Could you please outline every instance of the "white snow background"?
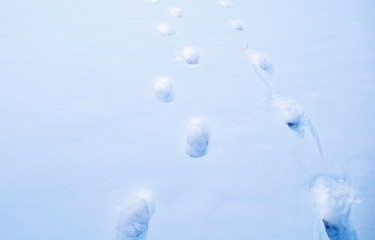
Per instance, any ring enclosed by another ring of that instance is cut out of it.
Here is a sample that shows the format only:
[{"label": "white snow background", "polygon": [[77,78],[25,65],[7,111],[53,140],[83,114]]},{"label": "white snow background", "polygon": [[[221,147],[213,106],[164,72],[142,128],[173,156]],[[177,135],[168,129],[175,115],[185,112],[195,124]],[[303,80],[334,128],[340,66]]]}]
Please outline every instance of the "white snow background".
[{"label": "white snow background", "polygon": [[[152,192],[155,202],[155,212],[149,223],[147,240],[236,239],[265,239],[312,240],[318,231],[325,231],[319,213],[314,206],[311,188],[316,177],[325,176],[345,180],[356,193],[359,200],[351,206],[349,221],[361,240],[375,238],[375,149],[375,14],[374,1],[322,1],[270,0],[232,1],[229,9],[214,1],[161,0],[157,5],[147,0],[71,0],[61,1],[39,0],[0,0],[0,240],[116,239],[116,229],[122,209],[138,191]],[[285,125],[282,112],[268,104],[269,91],[249,65],[246,49],[265,53],[275,68],[271,81],[275,91],[295,100],[308,115],[319,133],[324,157],[320,156],[310,132],[300,137]],[[187,124],[194,118],[200,118],[210,130],[210,141],[206,154],[199,158],[190,158],[185,152]],[[155,97],[154,82],[161,77],[173,79],[174,99],[170,102],[161,102]],[[199,50],[199,64],[190,64],[176,60],[175,52],[192,45]],[[170,24],[177,32],[172,36],[162,36],[157,27],[162,23]],[[227,22],[238,18],[246,27],[241,31],[234,30]],[[170,15],[171,8],[183,9],[183,18]]]}]

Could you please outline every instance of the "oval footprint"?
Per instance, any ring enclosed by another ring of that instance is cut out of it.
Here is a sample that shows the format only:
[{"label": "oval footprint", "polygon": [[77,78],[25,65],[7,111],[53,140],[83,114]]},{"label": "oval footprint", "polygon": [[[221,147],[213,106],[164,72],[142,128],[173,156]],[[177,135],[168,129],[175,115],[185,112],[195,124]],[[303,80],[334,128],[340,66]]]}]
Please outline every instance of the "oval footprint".
[{"label": "oval footprint", "polygon": [[145,239],[147,234],[148,226],[151,218],[154,213],[155,209],[155,204],[153,199],[150,193],[144,192],[145,193],[140,193],[134,196],[129,202],[123,209],[120,218],[117,228],[117,240],[132,240],[139,239],[137,240]]},{"label": "oval footprint", "polygon": [[208,128],[204,122],[202,120],[198,119],[192,119],[188,124],[186,140],[186,152],[190,157],[194,158],[198,158],[203,156],[207,153],[207,149],[209,144],[210,138],[210,133]]},{"label": "oval footprint", "polygon": [[161,77],[155,82],[154,89],[155,95],[158,100],[162,102],[166,102],[167,103],[173,101],[174,97],[174,93],[173,86],[172,82],[166,77]]}]

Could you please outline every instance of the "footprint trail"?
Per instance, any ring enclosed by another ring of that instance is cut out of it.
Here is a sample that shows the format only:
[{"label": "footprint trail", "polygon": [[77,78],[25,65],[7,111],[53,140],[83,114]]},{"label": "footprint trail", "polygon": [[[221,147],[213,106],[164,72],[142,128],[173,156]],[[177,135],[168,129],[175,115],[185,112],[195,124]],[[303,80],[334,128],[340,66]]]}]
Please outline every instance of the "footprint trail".
[{"label": "footprint trail", "polygon": [[264,53],[259,52],[248,49],[248,45],[244,52],[248,57],[249,63],[251,68],[258,79],[266,86],[270,96],[269,102],[271,106],[279,109],[283,114],[285,123],[289,128],[303,138],[306,128],[309,132],[314,141],[319,154],[322,157],[324,157],[320,139],[318,132],[309,116],[305,113],[300,105],[298,105],[294,99],[289,97],[285,97],[280,94],[276,94],[274,89],[271,83],[274,75],[275,67]]}]

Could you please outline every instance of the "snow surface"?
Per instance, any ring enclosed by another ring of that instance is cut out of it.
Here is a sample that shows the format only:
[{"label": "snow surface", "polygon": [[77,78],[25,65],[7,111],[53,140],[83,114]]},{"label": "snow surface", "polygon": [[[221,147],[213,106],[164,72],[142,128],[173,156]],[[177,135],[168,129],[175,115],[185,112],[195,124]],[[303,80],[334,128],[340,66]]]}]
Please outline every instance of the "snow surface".
[{"label": "snow surface", "polygon": [[[138,235],[151,240],[186,239],[278,239],[299,240],[328,239],[326,226],[334,232],[339,227],[329,222],[324,225],[322,212],[317,206],[313,189],[319,176],[327,176],[328,180],[321,186],[330,186],[334,189],[352,189],[360,203],[351,204],[347,227],[361,240],[375,239],[375,203],[375,129],[375,67],[375,7],[373,1],[322,1],[279,1],[273,0],[233,1],[234,8],[227,8],[214,1],[163,0],[157,4],[136,0],[90,1],[2,0],[0,48],[0,239],[30,240],[115,239],[122,211],[137,192],[145,188],[153,194],[158,207],[147,226],[147,235]],[[211,133],[207,153],[199,158],[191,158],[186,152],[188,122],[197,115],[207,125]],[[298,134],[285,123],[283,110],[271,104],[275,96],[293,100],[302,110],[304,137]],[[155,81],[160,75],[172,79],[176,98],[168,104],[163,104],[155,98]],[[274,69],[270,75],[267,65],[250,63],[248,51],[264,53]],[[198,64],[185,64],[183,50],[186,45],[198,48]],[[161,37],[156,26],[164,22],[179,30],[174,37]],[[241,19],[246,25],[245,31],[236,31],[227,23],[231,19]],[[184,18],[171,17],[169,10],[172,6],[184,10]],[[329,201],[333,213],[342,206],[335,200]],[[182,63],[175,60],[174,50],[179,50]],[[324,155],[320,154],[315,139],[319,139]],[[334,199],[334,191],[327,191],[328,199]]]}]

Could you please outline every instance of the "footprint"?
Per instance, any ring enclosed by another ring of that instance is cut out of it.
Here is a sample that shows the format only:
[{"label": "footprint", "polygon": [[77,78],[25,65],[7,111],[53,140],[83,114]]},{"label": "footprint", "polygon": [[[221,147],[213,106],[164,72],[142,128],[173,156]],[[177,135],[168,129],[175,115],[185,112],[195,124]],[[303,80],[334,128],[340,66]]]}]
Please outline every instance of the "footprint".
[{"label": "footprint", "polygon": [[248,57],[248,59],[254,73],[258,78],[260,80],[271,90],[272,88],[270,80],[271,76],[273,78],[274,68],[273,64],[272,64],[264,53],[259,52],[247,49],[246,48],[245,52]]},{"label": "footprint", "polygon": [[224,7],[229,8],[231,8],[233,6],[231,2],[229,1],[221,0],[223,1],[219,1],[219,4]]},{"label": "footprint", "polygon": [[300,105],[298,105],[294,99],[289,97],[284,97],[277,95],[273,95],[270,101],[270,106],[278,108],[282,112],[283,116],[284,123],[294,132],[302,138],[305,134],[306,129],[309,131],[314,141],[318,151],[321,157],[323,157],[323,151],[321,145],[319,134],[308,115],[304,112]]},{"label": "footprint", "polygon": [[198,158],[203,156],[206,154],[208,146],[210,139],[210,135],[208,127],[205,124],[202,120],[198,119],[192,119],[188,124],[186,140],[186,152],[190,157],[194,158]]},{"label": "footprint", "polygon": [[183,17],[183,12],[180,8],[174,7],[172,8],[170,8],[169,11],[170,15],[174,17],[181,18]]},{"label": "footprint", "polygon": [[154,89],[155,95],[158,100],[162,102],[169,102],[173,101],[174,97],[174,93],[173,86],[172,82],[167,78],[165,77],[161,77],[155,82]]},{"label": "footprint", "polygon": [[342,179],[337,179],[326,177],[318,177],[314,183],[311,190],[313,194],[313,198],[315,207],[319,213],[323,223],[325,231],[330,240],[356,240],[358,239],[355,231],[350,224],[349,219],[352,204],[359,202],[356,198],[356,193],[354,189],[350,187],[348,183]]},{"label": "footprint", "polygon": [[122,212],[120,218],[117,228],[117,240],[138,240],[145,239],[147,234],[148,226],[151,218],[155,210],[155,204],[153,199],[150,193],[146,192],[142,192],[134,196],[130,201],[125,207]]},{"label": "footprint", "polygon": [[266,72],[270,75],[273,75],[274,71],[274,67],[272,63],[269,60],[267,56],[263,53],[250,50],[246,50],[246,52],[249,58],[250,63],[258,67],[262,70]]},{"label": "footprint", "polygon": [[198,49],[196,47],[190,46],[185,46],[182,51],[177,51],[175,52],[176,58],[177,60],[181,60],[190,65],[194,65],[199,63],[200,58],[200,54]]},{"label": "footprint", "polygon": [[243,31],[245,28],[243,21],[242,21],[238,19],[232,19],[230,20],[229,21],[230,25],[231,23],[232,28],[239,31]]},{"label": "footprint", "polygon": [[175,35],[176,31],[175,29],[168,24],[164,23],[162,23],[158,25],[158,29],[161,35],[166,36],[171,36]]},{"label": "footprint", "polygon": [[272,100],[271,98],[271,106],[278,108],[282,113],[284,122],[289,128],[297,133],[301,136],[304,136],[304,131],[305,125],[304,127],[305,118],[304,113],[301,107],[296,103],[294,99],[290,98],[283,97],[276,95],[274,95]]}]

